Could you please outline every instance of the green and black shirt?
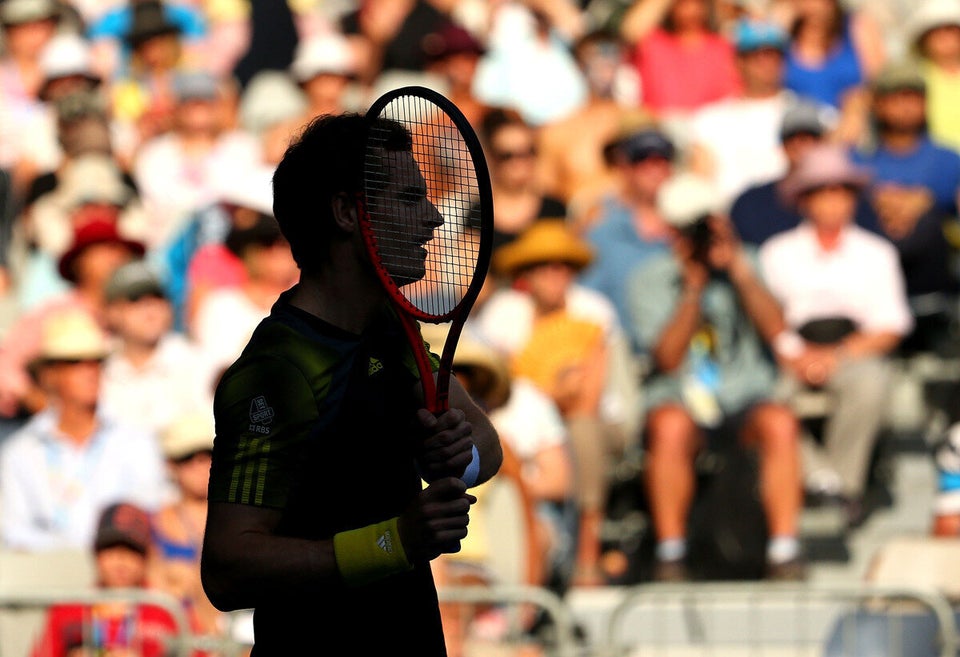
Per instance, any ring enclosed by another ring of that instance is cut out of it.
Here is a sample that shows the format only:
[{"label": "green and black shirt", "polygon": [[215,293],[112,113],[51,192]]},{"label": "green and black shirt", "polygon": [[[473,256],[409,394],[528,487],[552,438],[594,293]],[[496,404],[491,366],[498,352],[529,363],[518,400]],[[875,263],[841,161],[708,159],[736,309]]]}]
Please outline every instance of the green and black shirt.
[{"label": "green and black shirt", "polygon": [[[423,487],[414,462],[411,428],[419,402],[416,393],[419,377],[414,358],[396,316],[388,312],[364,335],[350,334],[290,305],[284,294],[256,330],[240,357],[223,375],[215,395],[216,438],[209,490],[209,501],[247,504],[282,510],[279,534],[308,539],[328,539],[338,532],[372,524],[400,514]],[[307,598],[295,598],[254,610],[255,655],[319,654],[322,646],[350,646],[353,655],[405,648],[404,654],[445,655],[436,592],[428,562],[407,571],[360,588],[328,587]]]}]

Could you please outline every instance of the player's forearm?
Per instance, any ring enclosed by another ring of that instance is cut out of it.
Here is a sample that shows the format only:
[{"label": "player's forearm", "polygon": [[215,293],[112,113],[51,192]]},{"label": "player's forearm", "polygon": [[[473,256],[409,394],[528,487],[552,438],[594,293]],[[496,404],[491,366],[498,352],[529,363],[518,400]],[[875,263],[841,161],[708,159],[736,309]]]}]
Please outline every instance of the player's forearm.
[{"label": "player's forearm", "polygon": [[319,587],[343,585],[337,564],[332,540],[318,541],[269,535],[250,531],[235,532],[214,527],[207,528],[201,563],[201,574],[204,590],[214,606],[223,611],[252,608],[262,604],[266,601],[316,592]]},{"label": "player's forearm", "polygon": [[483,483],[491,478],[498,472],[503,460],[503,454],[499,436],[496,430],[485,414],[479,411],[479,416],[475,418],[467,415],[473,427],[473,439],[479,453],[480,467],[477,484]]}]

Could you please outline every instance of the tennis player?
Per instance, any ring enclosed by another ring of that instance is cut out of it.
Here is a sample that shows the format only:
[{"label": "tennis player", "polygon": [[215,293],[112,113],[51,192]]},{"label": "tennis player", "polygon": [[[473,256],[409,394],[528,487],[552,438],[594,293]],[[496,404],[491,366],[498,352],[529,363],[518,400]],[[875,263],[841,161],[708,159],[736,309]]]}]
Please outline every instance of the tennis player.
[{"label": "tennis player", "polygon": [[[300,269],[300,282],[279,297],[269,316],[259,325],[242,354],[221,378],[215,397],[216,434],[209,491],[209,514],[202,554],[202,579],[209,598],[222,611],[254,608],[255,657],[324,654],[326,646],[355,655],[446,655],[436,591],[429,562],[442,553],[457,552],[467,532],[469,506],[476,500],[466,490],[493,477],[503,460],[499,438],[485,415],[454,378],[450,384],[450,410],[436,416],[426,410],[413,354],[365,250],[358,225],[358,198],[362,193],[365,140],[371,121],[356,113],[317,117],[287,150],[274,175],[274,212]],[[410,135],[399,124],[390,123],[384,194],[396,194],[405,211],[417,208],[418,226],[403,226],[411,234],[410,251],[423,259],[423,245],[444,219],[427,197],[427,188],[413,160]],[[407,265],[397,278],[423,276],[424,267]]]}]

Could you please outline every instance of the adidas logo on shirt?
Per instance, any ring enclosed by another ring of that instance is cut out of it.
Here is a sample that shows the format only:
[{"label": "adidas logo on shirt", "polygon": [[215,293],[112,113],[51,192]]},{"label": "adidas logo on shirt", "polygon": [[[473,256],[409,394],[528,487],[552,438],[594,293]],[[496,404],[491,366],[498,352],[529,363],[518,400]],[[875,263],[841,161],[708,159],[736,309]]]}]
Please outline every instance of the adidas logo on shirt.
[{"label": "adidas logo on shirt", "polygon": [[372,376],[384,368],[383,363],[374,357],[370,357],[369,361],[368,370],[368,376]]}]

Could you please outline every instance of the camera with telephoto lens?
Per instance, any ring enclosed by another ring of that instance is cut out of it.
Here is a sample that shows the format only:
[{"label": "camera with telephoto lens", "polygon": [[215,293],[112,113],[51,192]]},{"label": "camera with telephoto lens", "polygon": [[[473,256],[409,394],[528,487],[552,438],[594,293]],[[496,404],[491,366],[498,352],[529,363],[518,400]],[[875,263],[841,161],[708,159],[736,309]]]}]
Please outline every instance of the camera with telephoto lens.
[{"label": "camera with telephoto lens", "polygon": [[710,215],[702,215],[681,230],[682,234],[691,241],[693,259],[699,262],[706,264],[708,261],[709,250],[713,240],[713,233],[710,223]]}]

